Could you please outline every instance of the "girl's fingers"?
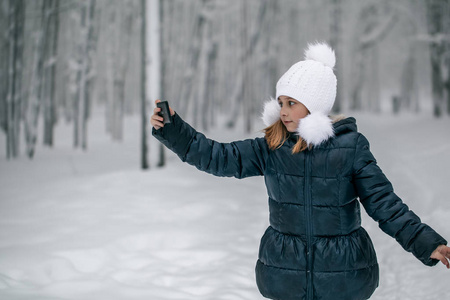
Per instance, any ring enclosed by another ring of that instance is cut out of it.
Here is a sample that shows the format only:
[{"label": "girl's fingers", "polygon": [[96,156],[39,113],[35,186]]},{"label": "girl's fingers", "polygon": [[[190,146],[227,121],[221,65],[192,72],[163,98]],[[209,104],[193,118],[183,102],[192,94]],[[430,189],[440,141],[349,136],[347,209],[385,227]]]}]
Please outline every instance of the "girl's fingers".
[{"label": "girl's fingers", "polygon": [[443,248],[445,247],[442,248],[440,252],[443,257],[443,258],[446,262],[447,263],[443,263],[448,267],[446,268],[450,268],[450,261],[449,263],[450,257],[450,248],[448,247]]},{"label": "girl's fingers", "polygon": [[450,247],[444,246],[446,245],[442,245],[437,248],[437,249],[439,253],[448,258],[450,258]]},{"label": "girl's fingers", "polygon": [[450,266],[449,262],[446,257],[442,256],[442,258],[440,259],[443,264],[444,264],[449,270]]},{"label": "girl's fingers", "polygon": [[164,118],[158,115],[153,115],[152,118],[153,120],[158,121],[164,121]]},{"label": "girl's fingers", "polygon": [[152,115],[151,118],[151,119],[163,121],[165,119],[158,114],[156,113]]},{"label": "girl's fingers", "polygon": [[157,114],[157,112],[155,112],[155,114],[152,115],[150,119],[150,122],[153,127],[158,130],[159,128],[164,127],[163,118]]},{"label": "girl's fingers", "polygon": [[450,268],[450,264],[446,256],[441,253],[442,252],[436,251],[436,253],[433,258],[440,260],[447,268]]},{"label": "girl's fingers", "polygon": [[155,129],[160,129],[155,127],[164,127],[164,124],[161,122],[155,120],[152,122],[151,123]]}]

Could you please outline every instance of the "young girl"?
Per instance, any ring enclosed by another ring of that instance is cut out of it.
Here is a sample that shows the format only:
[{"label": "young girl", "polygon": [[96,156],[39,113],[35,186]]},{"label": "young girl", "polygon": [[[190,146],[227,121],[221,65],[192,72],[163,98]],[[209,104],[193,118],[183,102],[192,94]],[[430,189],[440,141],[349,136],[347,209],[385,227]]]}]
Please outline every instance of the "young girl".
[{"label": "young girl", "polygon": [[419,219],[394,192],[391,184],[378,166],[369,148],[369,142],[358,130],[354,118],[332,119],[328,116],[336,97],[336,78],[333,72],[335,61],[334,51],[327,44],[313,44],[305,52],[305,60],[294,64],[279,80],[276,86],[276,99],[265,104],[263,118],[266,125],[265,137],[227,143],[221,143],[208,139],[185,122],[170,108],[172,123],[164,125],[158,113],[160,109],[156,107],[151,118],[154,136],[186,162],[195,166],[200,170],[219,176],[232,176],[239,178],[254,176],[264,176],[269,199],[270,225],[261,240],[256,270],[257,285],[263,296],[273,299],[369,299],[379,283],[379,273],[376,255],[370,237],[361,226],[360,203],[384,232],[395,238],[406,251],[411,252],[426,265],[434,266],[439,260],[449,268],[450,248],[446,246],[447,241]]}]

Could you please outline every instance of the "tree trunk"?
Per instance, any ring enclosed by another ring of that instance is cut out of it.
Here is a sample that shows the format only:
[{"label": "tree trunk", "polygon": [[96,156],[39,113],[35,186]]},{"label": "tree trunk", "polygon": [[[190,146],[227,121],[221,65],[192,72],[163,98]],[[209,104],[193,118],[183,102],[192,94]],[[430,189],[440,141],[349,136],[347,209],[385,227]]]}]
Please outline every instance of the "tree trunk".
[{"label": "tree trunk", "polygon": [[184,85],[186,89],[184,94],[187,100],[180,102],[180,108],[185,114],[187,119],[192,119],[193,127],[198,128],[198,113],[196,113],[200,107],[199,98],[198,100],[199,82],[200,74],[199,69],[201,61],[203,37],[204,28],[206,25],[207,11],[205,7],[209,0],[202,0],[198,14],[196,18],[193,34],[191,46],[189,53],[189,65],[185,73],[185,80]]},{"label": "tree trunk", "polygon": [[19,154],[20,120],[21,115],[22,93],[22,78],[23,56],[24,30],[24,11],[25,13],[24,2],[21,0],[19,1],[9,0],[9,19],[8,42],[9,47],[8,60],[8,68],[9,72],[7,93],[6,98],[6,118],[7,152],[7,159],[16,158]]},{"label": "tree trunk", "polygon": [[147,126],[147,110],[146,87],[146,71],[147,65],[146,44],[147,40],[146,29],[146,0],[141,0],[141,97],[140,101],[141,107],[140,106],[141,122],[141,169],[148,169],[149,167],[148,157]]},{"label": "tree trunk", "polygon": [[27,154],[31,159],[34,155],[36,142],[37,140],[37,132],[38,120],[41,104],[42,106],[44,72],[43,74],[44,64],[44,58],[45,48],[44,34],[48,21],[45,15],[49,4],[47,0],[42,1],[41,19],[39,26],[36,30],[35,35],[33,59],[29,92],[29,97],[26,112],[25,130],[27,146]]},{"label": "tree trunk", "polygon": [[[248,24],[248,1],[242,1],[241,32],[241,50],[242,48],[241,64],[242,68],[236,79],[240,81],[235,85],[238,87],[232,95],[233,99],[236,104],[232,106],[230,118],[227,125],[232,128],[240,115],[238,111],[242,108],[244,120],[244,128],[245,132],[252,132],[252,124],[255,110],[254,107],[254,95],[252,86],[254,83],[253,76],[250,75],[253,69],[253,57],[255,49],[261,38],[262,34],[263,23],[267,14],[268,0],[260,1],[257,17],[254,24]],[[252,28],[251,33],[248,32],[248,28]]]},{"label": "tree trunk", "polygon": [[443,15],[446,10],[445,8],[447,5],[445,0],[427,0],[427,16],[428,18],[427,22],[428,32],[431,36],[430,46],[431,79],[432,86],[433,112],[434,116],[439,117],[443,114],[444,98],[444,80],[442,71],[443,71],[442,65],[445,59],[443,56],[445,52],[445,42],[436,37],[445,31],[444,24],[444,20],[445,16]]},{"label": "tree trunk", "polygon": [[[363,8],[359,17],[359,27],[355,37],[356,41],[356,49],[354,57],[355,63],[353,78],[355,78],[355,82],[353,86],[351,96],[352,98],[350,108],[356,110],[364,108],[374,111],[379,111],[380,107],[379,91],[378,54],[376,47],[385,37],[391,30],[397,20],[396,11],[394,7],[390,7],[385,3],[374,2]],[[365,87],[365,82],[371,80],[371,85],[368,91],[370,97],[365,97],[366,101],[364,101],[362,94]]]},{"label": "tree trunk", "polygon": [[114,79],[113,94],[113,118],[112,120],[113,124],[112,129],[113,127],[112,135],[113,139],[121,141],[123,138],[123,134],[125,90],[126,76],[129,64],[130,46],[130,39],[132,26],[132,17],[128,9],[130,4],[127,0],[127,2],[119,1],[120,5],[116,10],[115,14],[116,16],[116,31],[114,37],[114,43],[116,52],[113,59],[114,61],[113,68],[114,72],[113,75]]},{"label": "tree trunk", "polygon": [[441,67],[441,62],[440,62],[442,54],[442,46],[436,43],[431,43],[430,46],[431,75],[432,86],[433,112],[434,116],[439,117],[442,115],[443,111],[442,107],[444,102],[444,85],[442,80]]},{"label": "tree trunk", "polygon": [[208,119],[210,118],[209,111],[213,99],[208,99],[207,95],[210,88],[208,85],[209,77],[211,75],[213,60],[213,54],[214,48],[212,38],[213,40],[212,24],[214,9],[214,4],[211,0],[202,4],[206,7],[203,8],[204,14],[204,20],[205,24],[202,28],[201,37],[201,46],[199,64],[198,84],[197,105],[199,113],[194,115],[197,119],[197,123],[202,124],[202,129],[206,131],[209,129],[209,124]]},{"label": "tree trunk", "polygon": [[343,63],[340,58],[342,57],[341,52],[341,48],[342,40],[341,42],[342,4],[342,0],[332,0],[331,3],[332,7],[331,12],[330,45],[334,50],[336,55],[336,63],[335,67],[336,77],[340,80],[337,80],[337,92],[333,110],[338,113],[342,110],[342,106],[344,81],[344,76],[342,67]]},{"label": "tree trunk", "polygon": [[[154,38],[158,43],[154,49],[155,53],[154,58],[159,60],[159,64],[155,60],[154,67],[154,75],[155,77],[153,82],[156,86],[155,92],[159,90],[160,97],[166,102],[166,91],[164,87],[168,84],[166,81],[167,80],[166,75],[167,55],[168,54],[162,51],[166,46],[164,36],[164,27],[162,26],[164,19],[165,12],[163,4],[163,0],[153,0],[154,4],[153,9],[155,14],[153,15],[154,21],[153,26],[154,34],[155,32]],[[157,167],[161,167],[165,166],[166,162],[166,149],[163,144],[159,143],[159,155]]]},{"label": "tree trunk", "polygon": [[58,11],[59,5],[59,0],[50,0],[46,13],[48,20],[46,26],[44,58],[44,82],[43,105],[44,125],[43,144],[49,146],[53,146],[53,130],[56,122],[55,99],[54,99],[56,63],[57,46],[59,25],[59,15]]},{"label": "tree trunk", "polygon": [[85,82],[84,87],[83,106],[81,127],[81,137],[82,149],[85,150],[87,149],[87,123],[90,117],[91,97],[93,86],[95,81],[94,72],[92,72],[92,60],[93,52],[96,47],[97,40],[94,31],[94,25],[96,4],[96,0],[90,0],[87,13],[87,22],[86,27],[87,33],[84,54],[85,52],[83,66],[84,64],[83,72],[85,73],[84,78]]}]

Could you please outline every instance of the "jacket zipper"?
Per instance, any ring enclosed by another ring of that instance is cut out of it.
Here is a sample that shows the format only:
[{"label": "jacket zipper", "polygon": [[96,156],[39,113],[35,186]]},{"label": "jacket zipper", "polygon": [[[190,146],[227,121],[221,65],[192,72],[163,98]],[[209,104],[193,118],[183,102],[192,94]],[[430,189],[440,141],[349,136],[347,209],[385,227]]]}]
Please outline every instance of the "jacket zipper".
[{"label": "jacket zipper", "polygon": [[307,264],[306,268],[307,276],[307,286],[306,290],[307,294],[306,300],[313,300],[312,279],[312,236],[311,238],[312,232],[312,226],[311,222],[312,216],[312,205],[310,183],[311,178],[310,171],[311,159],[310,154],[307,149],[305,152],[305,185],[304,189],[305,201],[306,226],[307,248]]}]

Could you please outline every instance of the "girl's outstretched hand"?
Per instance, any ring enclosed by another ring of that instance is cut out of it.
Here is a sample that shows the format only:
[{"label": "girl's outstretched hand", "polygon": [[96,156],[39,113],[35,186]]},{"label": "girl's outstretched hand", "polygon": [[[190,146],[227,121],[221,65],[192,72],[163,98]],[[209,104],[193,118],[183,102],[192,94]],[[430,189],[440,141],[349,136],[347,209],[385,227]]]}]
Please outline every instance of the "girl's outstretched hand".
[{"label": "girl's outstretched hand", "polygon": [[[153,111],[153,115],[151,117],[150,121],[152,126],[157,130],[164,126],[163,119],[164,118],[158,115],[158,114],[161,110],[161,108],[155,107]],[[173,116],[175,113],[173,109],[169,106],[169,108],[171,116]],[[155,101],[155,106],[156,104],[157,103],[162,101],[159,99]]]},{"label": "girl's outstretched hand", "polygon": [[449,260],[450,258],[450,247],[448,247],[444,245],[439,245],[433,252],[430,257],[436,259],[440,260],[449,270],[450,268]]}]

